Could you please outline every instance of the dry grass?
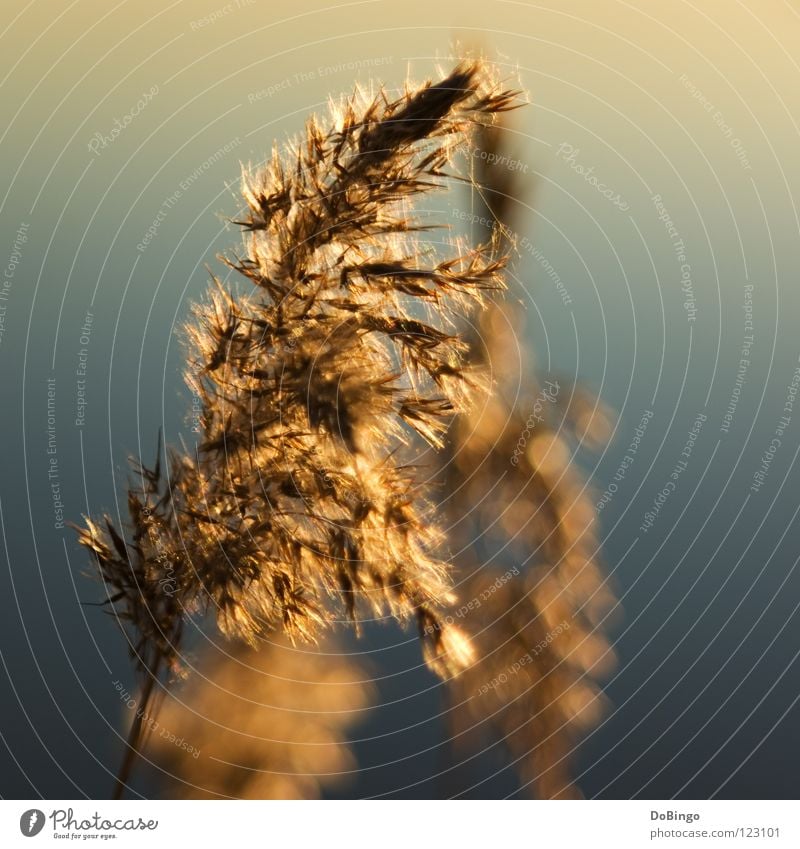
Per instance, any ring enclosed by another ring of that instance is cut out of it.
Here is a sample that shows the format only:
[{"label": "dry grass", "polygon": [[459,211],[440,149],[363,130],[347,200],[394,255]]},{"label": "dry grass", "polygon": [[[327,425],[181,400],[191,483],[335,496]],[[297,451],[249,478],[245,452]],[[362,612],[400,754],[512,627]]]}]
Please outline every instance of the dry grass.
[{"label": "dry grass", "polygon": [[[585,391],[562,380],[556,386],[538,377],[532,351],[520,339],[521,327],[514,310],[494,303],[476,317],[477,332],[471,340],[472,359],[497,378],[493,389],[461,416],[451,432],[446,488],[455,548],[463,552],[457,572],[460,599],[477,604],[458,619],[472,636],[478,660],[451,683],[453,732],[463,752],[501,742],[510,753],[524,790],[546,799],[579,795],[572,779],[573,757],[580,732],[597,723],[604,703],[597,682],[613,667],[614,657],[600,625],[615,603],[599,560],[599,540],[592,496],[573,454],[578,444],[593,449],[606,444],[611,432],[611,412]],[[523,177],[491,162],[514,160],[501,126],[484,130],[479,141],[487,156],[477,156],[478,220],[495,220],[495,233],[512,242],[517,228],[517,200],[530,192]],[[488,564],[476,560],[475,544],[493,553]]]},{"label": "dry grass", "polygon": [[324,642],[324,652],[291,647],[285,638],[254,650],[239,642],[204,651],[201,664],[189,681],[168,696],[159,714],[159,728],[151,733],[148,754],[163,772],[164,795],[169,798],[317,799],[326,787],[340,787],[358,767],[346,741],[346,734],[358,721],[373,696],[368,669],[338,654],[338,645],[329,635]]},{"label": "dry grass", "polygon": [[[369,689],[349,682],[364,676],[349,663],[328,669],[321,655],[293,649],[293,643],[323,640],[333,622],[388,615],[418,624],[426,662],[450,683],[455,737],[474,751],[487,744],[487,730],[510,751],[523,785],[548,798],[576,795],[570,758],[580,731],[596,723],[603,705],[597,682],[614,661],[599,625],[614,602],[598,560],[598,534],[590,494],[572,455],[576,444],[603,445],[609,435],[609,414],[590,395],[564,383],[538,409],[535,424],[517,398],[520,380],[528,403],[550,389],[532,370],[517,374],[513,311],[487,302],[487,295],[503,288],[503,269],[513,241],[513,198],[523,191],[518,175],[490,164],[502,155],[503,133],[489,125],[516,101],[476,62],[461,65],[438,83],[409,87],[400,98],[358,92],[333,107],[327,125],[312,117],[301,138],[243,177],[243,254],[223,258],[237,284],[216,279],[186,325],[187,383],[200,402],[201,437],[193,448],[159,450],[153,469],[136,465],[127,523],[87,519],[79,540],[93,553],[112,613],[125,625],[135,665],[143,677],[142,713],[156,715],[156,693],[166,700],[158,721],[200,750],[198,760],[151,732],[149,746],[163,769],[176,777],[169,795],[268,798],[317,796],[326,783],[353,766],[343,737],[355,714],[368,702]],[[473,249],[451,243],[449,253],[426,246],[413,204],[419,197],[449,185],[455,154],[477,144],[498,156],[474,157],[484,216],[502,223]],[[202,657],[203,674],[178,691],[165,687],[181,670],[184,624],[192,617],[213,616],[224,636],[241,642]],[[414,446],[423,442],[442,452],[448,515],[433,516],[416,472]],[[455,575],[462,602],[481,601],[453,624],[452,566],[440,557],[444,519],[455,528],[448,545],[461,552]],[[117,787],[120,795],[149,729],[135,718]],[[496,554],[485,564],[475,554],[475,540]],[[479,332],[459,331],[467,316]]]},{"label": "dry grass", "polygon": [[[426,662],[441,675],[452,675],[470,661],[470,644],[457,628],[445,625],[439,611],[450,598],[448,565],[436,556],[439,534],[428,514],[414,471],[399,449],[416,434],[438,447],[450,417],[469,408],[469,398],[481,384],[480,371],[467,359],[468,346],[454,329],[454,317],[482,302],[487,291],[501,288],[504,259],[493,244],[437,256],[418,241],[424,225],[412,215],[414,199],[445,186],[454,154],[471,143],[475,130],[514,105],[515,93],[500,89],[480,63],[462,64],[438,83],[408,88],[401,97],[355,95],[334,107],[327,126],[312,117],[302,137],[287,150],[275,150],[266,167],[243,175],[245,245],[243,255],[224,260],[250,287],[245,295],[217,279],[187,325],[189,386],[200,399],[202,436],[194,451],[171,449],[151,469],[136,465],[136,483],[128,493],[129,521],[121,528],[109,517],[87,520],[79,541],[93,553],[113,613],[126,627],[134,663],[145,679],[142,701],[147,706],[161,676],[179,671],[186,616],[213,614],[223,634],[256,644],[278,631],[293,639],[314,640],[326,624],[344,617],[357,622],[360,610],[418,621]],[[135,723],[116,792],[122,793],[143,729]]]}]

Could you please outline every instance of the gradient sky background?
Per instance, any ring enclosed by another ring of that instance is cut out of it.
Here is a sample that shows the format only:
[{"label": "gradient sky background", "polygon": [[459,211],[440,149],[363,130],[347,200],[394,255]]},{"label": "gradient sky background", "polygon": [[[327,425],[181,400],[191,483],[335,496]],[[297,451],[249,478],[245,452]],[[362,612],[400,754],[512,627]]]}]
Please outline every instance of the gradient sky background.
[{"label": "gradient sky background", "polygon": [[[626,613],[613,633],[620,664],[606,686],[612,709],[581,750],[580,783],[587,797],[796,797],[800,736],[800,577],[798,573],[800,405],[796,406],[760,491],[749,490],[778,424],[800,354],[797,289],[800,86],[800,8],[794,0],[492,2],[282,2],[59,2],[50,0],[7,6],[0,28],[2,101],[0,211],[6,314],[0,344],[3,449],[0,650],[0,794],[7,797],[104,797],[119,757],[122,708],[112,682],[134,684],[123,641],[111,619],[77,602],[97,599],[72,533],[55,527],[48,476],[47,380],[55,378],[58,474],[67,518],[117,508],[128,452],[152,456],[159,424],[173,441],[183,429],[187,405],[174,329],[204,290],[216,252],[239,243],[224,217],[236,214],[240,162],[260,162],[272,144],[302,129],[303,117],[359,81],[401,86],[408,70],[418,80],[449,64],[456,45],[481,46],[507,73],[518,75],[533,104],[513,118],[514,147],[530,187],[520,231],[555,270],[572,300],[567,306],[540,261],[522,249],[509,297],[525,306],[526,326],[543,373],[576,376],[620,414],[615,439],[586,469],[597,492],[607,488],[645,411],[654,412],[639,453],[602,517],[606,563]],[[351,650],[369,650],[381,680],[380,701],[355,747],[365,769],[345,793],[427,796],[437,792],[438,695],[412,634],[383,626]],[[708,416],[677,489],[646,534],[639,527],[674,466],[699,413]],[[729,432],[720,430],[739,370],[746,285],[753,285],[753,353]],[[686,246],[697,317],[688,320],[679,262],[653,197],[660,196]],[[565,160],[565,146],[619,195],[625,209],[608,201]],[[87,421],[75,427],[78,351],[87,346]],[[497,762],[473,795],[504,796],[514,783]],[[92,150],[149,90],[153,98],[112,142]],[[137,248],[167,199],[189,180],[148,245]],[[441,209],[455,224],[469,200],[453,195]],[[88,311],[93,315],[89,345],[79,341]],[[145,775],[139,792],[158,792]]]}]

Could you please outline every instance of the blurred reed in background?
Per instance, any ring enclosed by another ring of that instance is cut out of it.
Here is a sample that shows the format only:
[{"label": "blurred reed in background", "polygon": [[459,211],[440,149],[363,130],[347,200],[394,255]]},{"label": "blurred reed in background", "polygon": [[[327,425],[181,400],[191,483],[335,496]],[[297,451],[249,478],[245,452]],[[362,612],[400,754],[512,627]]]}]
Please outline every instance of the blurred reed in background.
[{"label": "blurred reed in background", "polygon": [[[538,373],[533,352],[523,341],[513,307],[496,301],[477,315],[470,348],[475,361],[495,379],[485,397],[459,418],[451,431],[444,503],[448,506],[461,604],[455,614],[475,642],[477,661],[451,683],[451,725],[458,753],[465,755],[500,745],[509,753],[524,791],[546,799],[579,795],[571,770],[580,732],[597,723],[604,702],[597,683],[614,665],[614,656],[600,625],[616,604],[599,561],[600,547],[593,500],[575,456],[579,445],[594,450],[606,444],[612,431],[612,412],[582,388]],[[472,220],[480,223],[477,238],[500,237],[511,251],[521,224],[518,213],[532,188],[524,176],[503,164],[516,161],[507,130],[499,125],[482,131],[476,165]],[[461,779],[469,787],[468,769]]]}]

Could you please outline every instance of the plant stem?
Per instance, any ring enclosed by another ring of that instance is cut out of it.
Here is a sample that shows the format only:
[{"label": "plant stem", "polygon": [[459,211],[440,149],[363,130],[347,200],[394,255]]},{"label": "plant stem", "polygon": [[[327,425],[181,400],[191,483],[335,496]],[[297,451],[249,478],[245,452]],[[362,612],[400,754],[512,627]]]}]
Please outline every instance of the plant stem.
[{"label": "plant stem", "polygon": [[155,681],[157,680],[157,671],[153,670],[145,682],[140,699],[140,704],[135,712],[132,724],[127,737],[125,754],[117,775],[112,798],[116,800],[121,799],[137,758],[140,753],[140,745],[142,741],[143,720],[147,713],[147,709],[152,699]]}]

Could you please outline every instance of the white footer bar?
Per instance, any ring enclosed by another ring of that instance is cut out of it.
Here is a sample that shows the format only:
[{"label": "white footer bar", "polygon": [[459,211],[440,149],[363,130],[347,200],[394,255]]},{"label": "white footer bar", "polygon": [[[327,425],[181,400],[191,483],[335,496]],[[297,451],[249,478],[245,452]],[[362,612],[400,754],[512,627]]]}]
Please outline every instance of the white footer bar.
[{"label": "white footer bar", "polygon": [[4,801],[0,801],[0,847],[85,843],[184,848],[209,846],[225,849],[254,846],[287,849],[413,849],[417,847],[456,847],[460,849],[515,849],[592,847],[697,846],[733,846],[800,847],[800,804],[793,801],[574,801],[552,802],[516,801],[355,801],[351,802],[233,801]]}]

